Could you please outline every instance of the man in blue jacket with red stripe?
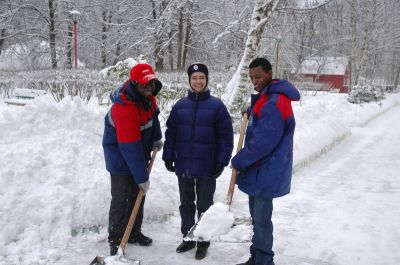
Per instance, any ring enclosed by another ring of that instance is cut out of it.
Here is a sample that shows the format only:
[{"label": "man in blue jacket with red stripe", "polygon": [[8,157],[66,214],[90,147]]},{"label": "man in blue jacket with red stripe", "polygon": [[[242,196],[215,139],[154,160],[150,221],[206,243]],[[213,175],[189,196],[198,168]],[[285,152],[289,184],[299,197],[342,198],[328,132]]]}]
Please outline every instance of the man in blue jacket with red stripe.
[{"label": "man in blue jacket with red stripe", "polygon": [[239,189],[249,195],[249,208],[253,225],[253,236],[250,251],[251,256],[248,261],[239,265],[274,265],[272,248],[273,244],[273,226],[272,222],[273,198],[289,194],[292,174],[293,152],[293,139],[295,128],[295,119],[290,101],[296,101],[300,99],[299,91],[286,80],[272,80],[272,68],[270,62],[264,58],[255,58],[249,66],[249,76],[258,94],[252,95],[250,108],[248,109],[249,121],[247,129],[244,147],[231,161],[232,167],[239,171],[237,182]]},{"label": "man in blue jacket with red stripe", "polygon": [[[112,196],[109,215],[109,233],[110,255],[116,255],[140,188],[146,193],[150,185],[147,169],[151,152],[153,148],[161,149],[162,145],[160,124],[158,118],[159,111],[156,102],[155,97],[162,87],[161,82],[157,79],[151,66],[147,64],[137,64],[130,70],[130,78],[110,94],[113,105],[105,117],[105,128],[103,138],[103,145],[106,167],[111,176],[111,192]],[[144,196],[128,242],[144,246],[152,245],[152,239],[142,234],[141,229],[143,213]]]}]

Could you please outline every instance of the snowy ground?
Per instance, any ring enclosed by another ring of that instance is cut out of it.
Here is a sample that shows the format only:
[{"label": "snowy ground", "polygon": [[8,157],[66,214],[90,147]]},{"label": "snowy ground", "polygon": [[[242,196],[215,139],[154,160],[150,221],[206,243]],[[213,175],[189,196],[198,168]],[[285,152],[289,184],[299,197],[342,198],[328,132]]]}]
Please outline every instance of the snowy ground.
[{"label": "snowy ground", "polygon": [[[274,212],[276,264],[322,265],[375,264],[395,265],[400,264],[400,255],[397,251],[400,240],[400,209],[397,204],[400,199],[400,133],[400,123],[396,121],[400,115],[400,95],[391,95],[380,105],[376,104],[352,105],[345,100],[345,95],[335,94],[322,94],[317,96],[307,96],[299,103],[294,104],[297,123],[295,142],[295,164],[296,172],[293,178],[292,194],[274,201]],[[97,255],[108,255],[106,226],[110,196],[109,177],[105,170],[101,145],[103,117],[107,109],[92,103],[88,105],[77,99],[56,104],[48,97],[41,97],[24,107],[14,107],[0,104],[0,264],[88,264]],[[201,261],[194,260],[194,251],[178,255],[174,250],[181,240],[178,209],[179,201],[176,177],[165,170],[159,154],[151,176],[151,187],[146,200],[144,232],[155,240],[152,247],[127,246],[126,253],[128,257],[141,259],[143,265],[233,264],[247,260],[251,228],[246,225],[240,225],[223,237],[214,240],[205,259]],[[224,202],[229,184],[230,172],[227,168],[218,180],[215,202]],[[236,190],[232,210],[235,216],[248,216],[246,195]]]}]

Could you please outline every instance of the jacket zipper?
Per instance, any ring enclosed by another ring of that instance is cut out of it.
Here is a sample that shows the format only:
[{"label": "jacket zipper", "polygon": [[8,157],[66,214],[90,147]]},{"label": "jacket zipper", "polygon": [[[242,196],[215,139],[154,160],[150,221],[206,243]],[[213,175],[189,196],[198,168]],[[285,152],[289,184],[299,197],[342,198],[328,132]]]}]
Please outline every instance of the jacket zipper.
[{"label": "jacket zipper", "polygon": [[190,158],[191,160],[190,169],[193,169],[193,160],[194,146],[195,132],[197,116],[198,106],[198,99],[199,95],[200,94],[196,93],[195,102],[194,116],[192,122],[191,142],[191,154]]}]

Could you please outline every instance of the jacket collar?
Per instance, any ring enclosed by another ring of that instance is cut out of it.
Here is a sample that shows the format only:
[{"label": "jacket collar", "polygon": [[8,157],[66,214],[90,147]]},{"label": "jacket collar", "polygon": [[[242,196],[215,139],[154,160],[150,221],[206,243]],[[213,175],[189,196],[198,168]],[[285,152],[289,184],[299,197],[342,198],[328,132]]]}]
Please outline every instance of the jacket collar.
[{"label": "jacket collar", "polygon": [[205,100],[210,97],[210,92],[207,88],[207,90],[201,93],[195,93],[191,90],[188,90],[188,98],[193,101],[196,101]]}]

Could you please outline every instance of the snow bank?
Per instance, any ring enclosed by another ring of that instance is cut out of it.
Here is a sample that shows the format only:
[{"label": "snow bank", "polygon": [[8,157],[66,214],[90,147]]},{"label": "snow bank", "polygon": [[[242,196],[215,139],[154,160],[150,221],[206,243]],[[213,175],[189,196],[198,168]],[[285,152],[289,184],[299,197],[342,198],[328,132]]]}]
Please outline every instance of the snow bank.
[{"label": "snow bank", "polygon": [[296,130],[294,140],[294,167],[295,171],[300,169],[331,149],[351,134],[351,127],[363,126],[400,102],[400,96],[396,94],[388,95],[388,99],[380,103],[360,104],[362,105],[348,103],[346,94],[332,94],[322,93],[317,96],[304,96],[300,102],[293,102],[293,106],[296,119]]}]

